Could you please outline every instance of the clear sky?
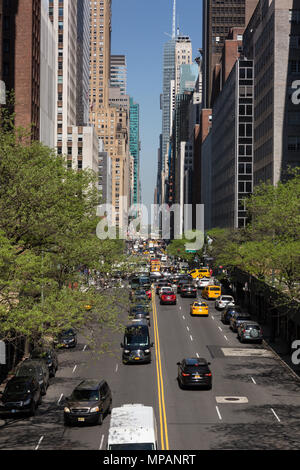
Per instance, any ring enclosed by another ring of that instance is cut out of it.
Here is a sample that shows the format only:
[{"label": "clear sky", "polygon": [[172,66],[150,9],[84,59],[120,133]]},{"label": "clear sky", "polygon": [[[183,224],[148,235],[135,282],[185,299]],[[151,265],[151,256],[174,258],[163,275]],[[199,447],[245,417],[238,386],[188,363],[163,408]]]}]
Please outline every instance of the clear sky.
[{"label": "clear sky", "polygon": [[[162,80],[163,46],[170,38],[165,33],[172,34],[172,25],[173,0],[112,0],[112,54],[125,54],[127,59],[127,93],[135,99],[140,105],[140,137],[142,149],[141,154],[141,170],[142,202],[148,205],[153,203],[157,171],[157,152],[159,144],[159,137],[162,127],[162,115],[160,109],[160,95],[162,91]],[[198,54],[198,50],[202,45],[202,0],[177,0],[177,9],[176,22],[180,27],[180,33],[191,36],[194,59]]]}]

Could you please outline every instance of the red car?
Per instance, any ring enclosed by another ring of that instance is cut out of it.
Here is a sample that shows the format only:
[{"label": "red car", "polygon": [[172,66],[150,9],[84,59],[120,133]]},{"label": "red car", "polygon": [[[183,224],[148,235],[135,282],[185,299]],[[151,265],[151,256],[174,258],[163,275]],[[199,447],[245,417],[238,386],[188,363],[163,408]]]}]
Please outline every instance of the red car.
[{"label": "red car", "polygon": [[151,301],[152,297],[152,291],[150,290],[146,290],[146,294],[149,300],[150,299]]},{"label": "red car", "polygon": [[172,291],[164,291],[160,298],[160,303],[161,305],[166,304],[171,304],[176,305],[177,301],[175,293]]}]

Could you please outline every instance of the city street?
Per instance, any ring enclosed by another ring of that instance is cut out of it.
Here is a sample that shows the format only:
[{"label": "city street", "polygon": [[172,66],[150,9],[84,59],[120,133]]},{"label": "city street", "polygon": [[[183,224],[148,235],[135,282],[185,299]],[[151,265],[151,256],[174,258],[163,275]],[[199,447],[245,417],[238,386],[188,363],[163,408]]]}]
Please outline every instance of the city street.
[{"label": "city street", "polygon": [[[233,332],[220,321],[220,313],[215,310],[214,302],[210,302],[210,316],[205,318],[190,317],[189,304],[194,300],[178,298],[177,306],[160,306],[157,295],[151,326],[151,341],[155,341],[151,365],[122,365],[120,343],[123,339],[120,332],[111,333],[111,352],[100,355],[91,352],[84,337],[79,335],[78,345],[75,350],[64,351],[59,354],[60,366],[35,417],[7,421],[6,425],[0,430],[0,448],[10,450],[106,450],[110,416],[106,417],[102,426],[64,428],[63,419],[64,399],[83,378],[105,378],[112,389],[113,407],[128,403],[140,403],[154,407],[158,424],[159,448],[165,450],[244,449],[297,449],[299,440],[300,399],[298,383],[271,353],[259,345],[240,344]],[[185,357],[205,357],[210,363],[213,376],[213,390],[180,390],[177,381],[177,364]],[[94,332],[99,344],[108,339],[108,332]],[[126,312],[122,316],[126,324]]]}]

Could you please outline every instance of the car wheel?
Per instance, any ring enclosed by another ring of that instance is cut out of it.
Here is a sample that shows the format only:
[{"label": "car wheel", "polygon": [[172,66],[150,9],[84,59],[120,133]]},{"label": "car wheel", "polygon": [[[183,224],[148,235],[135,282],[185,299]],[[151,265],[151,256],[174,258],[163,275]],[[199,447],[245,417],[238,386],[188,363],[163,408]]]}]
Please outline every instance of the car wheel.
[{"label": "car wheel", "polygon": [[98,423],[96,423],[100,426],[102,426],[103,422],[103,413],[101,413],[99,414]]},{"label": "car wheel", "polygon": [[46,395],[47,389],[46,383],[45,385],[44,383],[41,393],[43,396]]},{"label": "car wheel", "polygon": [[111,413],[112,403],[111,401],[107,410],[107,414],[110,415]]},{"label": "car wheel", "polygon": [[31,406],[30,412],[30,416],[34,417],[36,413],[36,404],[33,402]]}]

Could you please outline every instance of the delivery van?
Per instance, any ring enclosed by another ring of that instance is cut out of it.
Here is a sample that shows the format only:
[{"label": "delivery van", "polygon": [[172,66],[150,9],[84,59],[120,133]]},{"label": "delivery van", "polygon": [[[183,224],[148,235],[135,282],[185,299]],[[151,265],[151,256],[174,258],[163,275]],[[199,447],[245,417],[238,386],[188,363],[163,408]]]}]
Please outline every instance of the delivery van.
[{"label": "delivery van", "polygon": [[139,404],[127,404],[113,409],[112,408],[111,416],[107,447],[107,451],[126,450],[157,450],[158,446],[157,431],[157,425],[154,410],[152,407]]}]

